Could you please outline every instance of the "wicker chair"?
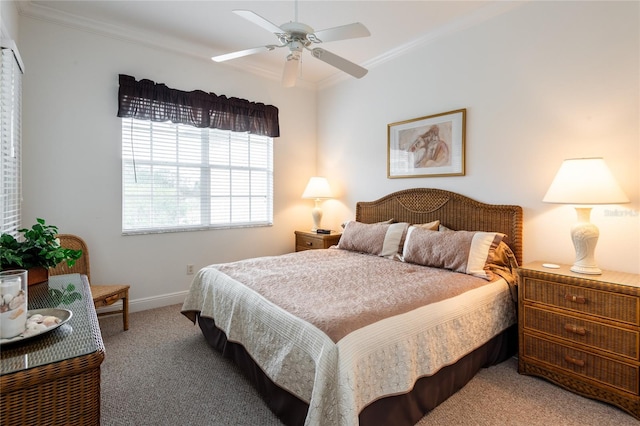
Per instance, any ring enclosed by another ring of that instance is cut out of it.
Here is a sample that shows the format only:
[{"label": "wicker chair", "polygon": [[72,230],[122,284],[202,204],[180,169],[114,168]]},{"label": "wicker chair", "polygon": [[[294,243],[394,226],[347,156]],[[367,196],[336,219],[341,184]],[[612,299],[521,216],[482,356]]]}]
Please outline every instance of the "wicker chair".
[{"label": "wicker chair", "polygon": [[63,247],[82,251],[82,255],[72,267],[68,267],[66,262],[61,263],[55,267],[49,269],[49,275],[56,275],[77,273],[86,275],[89,281],[93,300],[95,307],[98,308],[110,305],[122,299],[122,309],[113,311],[103,312],[98,312],[97,316],[110,315],[120,313],[123,315],[123,326],[124,330],[128,330],[128,307],[129,298],[128,294],[130,286],[126,284],[110,285],[95,285],[91,284],[89,251],[85,242],[82,238],[69,234],[59,234],[60,245]]}]

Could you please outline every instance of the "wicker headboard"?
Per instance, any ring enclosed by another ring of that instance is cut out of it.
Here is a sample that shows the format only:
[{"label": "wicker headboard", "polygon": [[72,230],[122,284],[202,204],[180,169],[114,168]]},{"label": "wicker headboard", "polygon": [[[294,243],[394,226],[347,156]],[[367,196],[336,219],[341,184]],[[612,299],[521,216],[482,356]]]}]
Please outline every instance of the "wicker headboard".
[{"label": "wicker headboard", "polygon": [[506,234],[505,242],[510,246],[519,264],[522,264],[522,242],[523,214],[521,206],[511,205],[494,205],[482,203],[462,195],[445,190],[426,188],[413,188],[392,193],[375,201],[367,202],[356,202],[356,220],[365,223],[374,223],[394,219],[399,222],[406,222],[414,224],[423,223],[439,220],[442,225],[454,230],[461,230],[495,232],[500,232]]}]

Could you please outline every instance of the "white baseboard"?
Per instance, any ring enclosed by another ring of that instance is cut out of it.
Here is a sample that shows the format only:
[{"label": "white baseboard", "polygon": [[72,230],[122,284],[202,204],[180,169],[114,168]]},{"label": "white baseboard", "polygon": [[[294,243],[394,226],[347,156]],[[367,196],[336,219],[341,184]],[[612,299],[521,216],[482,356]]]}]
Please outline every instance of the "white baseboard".
[{"label": "white baseboard", "polygon": [[[129,311],[130,313],[168,306],[178,304],[182,304],[187,294],[187,290],[179,292],[145,298],[139,299],[129,299]],[[96,312],[106,312],[122,309],[122,302],[118,302],[103,308],[99,308]]]}]

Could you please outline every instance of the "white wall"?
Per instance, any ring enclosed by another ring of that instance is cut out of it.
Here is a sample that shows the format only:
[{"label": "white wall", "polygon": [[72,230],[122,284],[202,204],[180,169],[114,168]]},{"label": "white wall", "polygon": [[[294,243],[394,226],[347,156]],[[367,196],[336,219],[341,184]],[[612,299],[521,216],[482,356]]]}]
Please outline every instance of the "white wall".
[{"label": "white wall", "polygon": [[17,42],[18,32],[18,9],[16,8],[15,1],[2,1],[0,4],[0,22],[2,27],[0,33],[2,37],[6,37],[11,39]]},{"label": "white wall", "polygon": [[19,19],[15,1],[0,1],[0,36],[12,39],[17,42]]},{"label": "white wall", "polygon": [[[198,267],[212,263],[293,251],[293,229],[308,228],[310,203],[299,198],[309,176],[319,173],[327,176],[340,198],[324,202],[323,226],[337,228],[342,220],[352,217],[356,201],[375,199],[391,191],[418,186],[449,189],[485,202],[523,205],[525,215],[525,259],[572,263],[574,251],[567,233],[576,216],[570,207],[544,204],[540,201],[563,158],[603,155],[633,203],[594,210],[592,219],[602,231],[596,255],[601,267],[639,273],[640,243],[639,171],[639,45],[638,2],[537,2],[524,4],[498,17],[440,38],[390,62],[372,68],[363,80],[350,79],[316,93],[302,88],[282,90],[278,81],[263,79],[208,61],[25,16],[19,19],[18,47],[25,63],[23,117],[25,227],[41,216],[63,231],[82,235],[90,244],[93,282],[130,282],[133,311],[180,301],[192,278],[184,274],[187,262]],[[182,90],[198,89],[273,104],[280,109],[281,137],[275,140],[275,202],[274,227],[122,237],[120,231],[120,123],[116,115],[119,72],[154,80]],[[386,124],[460,108],[467,108],[467,171],[464,177],[386,179]]]},{"label": "white wall", "polygon": [[[28,17],[21,17],[19,47],[27,69],[23,83],[24,226],[30,226],[38,216],[59,227],[61,232],[81,235],[90,244],[92,277],[94,283],[130,283],[131,311],[180,302],[193,277],[186,275],[186,265],[192,263],[197,268],[210,264],[257,256],[291,252],[294,248],[294,230],[310,226],[310,203],[299,199],[308,179],[315,174],[316,160],[315,92],[307,89],[282,89],[279,81],[266,80],[211,61],[178,54],[120,39]],[[275,184],[274,227],[132,236],[121,236],[121,206],[120,119],[116,117],[117,107],[118,77],[120,73],[153,80],[181,90],[198,89],[275,105],[279,108],[281,136],[274,141]]]},{"label": "white wall", "polygon": [[[358,200],[372,200],[392,191],[414,187],[432,187],[455,191],[483,202],[521,205],[524,210],[524,261],[541,260],[573,264],[574,252],[568,231],[576,218],[574,208],[542,203],[542,199],[563,158],[603,156],[629,198],[632,204],[594,208],[591,219],[601,230],[595,257],[602,268],[640,273],[640,198],[639,65],[640,43],[638,2],[528,2],[475,26],[443,36],[390,62],[374,68],[361,80],[350,80],[320,92],[318,96],[318,135],[319,169],[340,192],[340,199],[324,202],[325,222],[335,227],[342,221],[353,217],[355,204]],[[387,124],[452,110],[467,108],[466,175],[461,177],[386,179]]]}]

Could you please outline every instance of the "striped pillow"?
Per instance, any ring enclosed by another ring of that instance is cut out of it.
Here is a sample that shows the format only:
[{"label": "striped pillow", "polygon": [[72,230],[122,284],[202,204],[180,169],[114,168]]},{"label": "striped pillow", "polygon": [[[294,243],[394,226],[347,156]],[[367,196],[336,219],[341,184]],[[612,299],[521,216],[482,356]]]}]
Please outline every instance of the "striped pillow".
[{"label": "striped pillow", "polygon": [[405,262],[452,270],[489,280],[494,278],[489,266],[493,261],[497,245],[504,239],[505,235],[501,233],[490,232],[460,231],[441,232],[428,230],[412,226],[408,229],[402,257]]}]

